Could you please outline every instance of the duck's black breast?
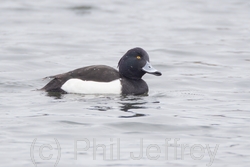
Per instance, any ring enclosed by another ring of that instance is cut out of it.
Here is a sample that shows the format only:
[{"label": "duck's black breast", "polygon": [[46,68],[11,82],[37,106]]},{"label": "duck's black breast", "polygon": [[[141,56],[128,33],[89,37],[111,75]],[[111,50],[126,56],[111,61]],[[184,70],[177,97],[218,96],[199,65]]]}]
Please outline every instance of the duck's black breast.
[{"label": "duck's black breast", "polygon": [[142,79],[135,80],[126,78],[121,78],[122,92],[123,95],[140,95],[147,94],[148,92],[148,86],[146,82]]},{"label": "duck's black breast", "polygon": [[64,83],[70,79],[74,78],[79,79],[86,81],[108,82],[121,78],[119,72],[115,69],[111,67],[104,65],[91,65],[93,66],[89,66],[81,68],[65,73],[53,76],[47,77],[50,78],[54,78],[49,83],[42,88],[42,89],[46,91],[63,92],[63,91],[61,88],[61,87]]}]

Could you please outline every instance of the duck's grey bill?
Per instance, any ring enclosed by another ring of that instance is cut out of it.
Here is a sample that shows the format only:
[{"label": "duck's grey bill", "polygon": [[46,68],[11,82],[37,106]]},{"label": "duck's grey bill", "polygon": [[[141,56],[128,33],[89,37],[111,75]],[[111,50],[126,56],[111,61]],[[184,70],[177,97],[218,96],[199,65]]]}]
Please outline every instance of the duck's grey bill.
[{"label": "duck's grey bill", "polygon": [[149,62],[145,63],[147,64],[141,69],[147,73],[152,74],[157,76],[161,76],[162,75],[161,72],[160,72],[154,68],[153,67]]}]

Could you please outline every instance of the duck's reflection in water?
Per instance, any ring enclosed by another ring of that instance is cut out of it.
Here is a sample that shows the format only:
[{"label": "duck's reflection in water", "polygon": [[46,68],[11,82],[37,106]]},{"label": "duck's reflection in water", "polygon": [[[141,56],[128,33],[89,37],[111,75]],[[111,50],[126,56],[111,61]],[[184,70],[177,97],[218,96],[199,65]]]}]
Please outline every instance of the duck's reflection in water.
[{"label": "duck's reflection in water", "polygon": [[147,103],[143,98],[143,96],[130,96],[126,97],[122,97],[120,102],[118,103],[121,104],[120,109],[122,111],[132,113],[132,115],[126,116],[119,116],[119,118],[126,118],[141,117],[146,116],[146,114],[138,113],[135,112],[136,109],[142,109],[146,108],[145,105]]},{"label": "duck's reflection in water", "polygon": [[[75,100],[82,101],[90,103],[95,103],[95,105],[91,105],[91,106],[87,108],[90,110],[104,111],[113,110],[116,102],[116,104],[120,104],[119,108],[121,112],[126,112],[126,115],[123,115],[117,117],[121,118],[127,118],[140,117],[147,116],[146,114],[138,113],[135,111],[139,109],[143,109],[147,108],[146,105],[148,103],[145,99],[144,96],[132,96],[104,97],[96,95],[79,95],[74,97]],[[58,92],[48,92],[47,95],[56,99],[62,99],[68,94],[63,94]],[[131,115],[127,115],[128,113]]]}]

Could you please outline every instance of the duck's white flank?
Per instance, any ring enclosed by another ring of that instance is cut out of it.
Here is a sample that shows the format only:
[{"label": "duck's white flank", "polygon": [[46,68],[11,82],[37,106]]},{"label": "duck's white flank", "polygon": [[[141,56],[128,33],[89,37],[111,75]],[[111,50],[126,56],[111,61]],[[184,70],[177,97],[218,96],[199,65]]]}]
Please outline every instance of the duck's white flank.
[{"label": "duck's white flank", "polygon": [[74,79],[70,79],[63,84],[61,88],[62,89],[68,93],[72,93],[89,94],[121,94],[121,83],[119,79],[109,82],[104,82],[88,81],[84,81],[80,79],[76,79],[72,78]]}]

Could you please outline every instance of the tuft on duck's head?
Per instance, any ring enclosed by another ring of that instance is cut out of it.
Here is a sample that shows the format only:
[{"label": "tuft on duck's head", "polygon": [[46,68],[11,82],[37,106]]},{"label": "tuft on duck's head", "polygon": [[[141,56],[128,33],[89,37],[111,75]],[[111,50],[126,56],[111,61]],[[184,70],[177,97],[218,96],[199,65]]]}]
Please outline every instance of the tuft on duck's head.
[{"label": "tuft on duck's head", "polygon": [[119,69],[119,73],[123,76],[127,78],[134,79],[141,79],[144,74],[147,73],[152,74],[158,76],[162,75],[161,72],[160,72],[157,70],[150,64],[149,57],[146,51],[141,48],[137,47],[127,51],[123,57],[120,60],[118,64]]}]

